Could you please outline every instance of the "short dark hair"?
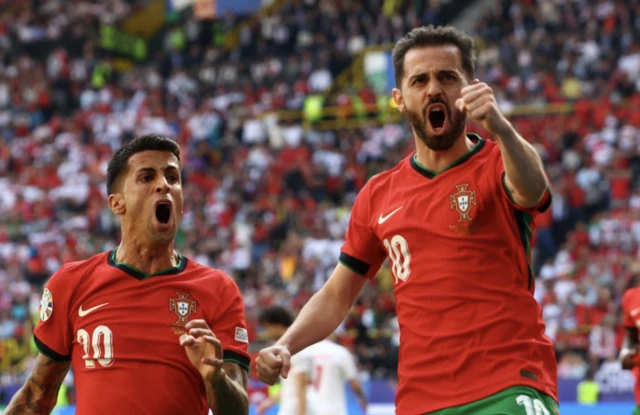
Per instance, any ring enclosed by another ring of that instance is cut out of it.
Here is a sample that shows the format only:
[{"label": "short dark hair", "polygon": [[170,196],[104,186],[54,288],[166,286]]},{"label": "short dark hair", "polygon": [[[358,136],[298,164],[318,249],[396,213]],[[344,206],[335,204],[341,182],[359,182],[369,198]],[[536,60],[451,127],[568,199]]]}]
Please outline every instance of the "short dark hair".
[{"label": "short dark hair", "polygon": [[290,327],[292,324],[294,319],[291,313],[286,309],[282,307],[277,306],[273,306],[262,311],[259,317],[260,324],[268,324],[281,325],[285,327]]},{"label": "short dark hair", "polygon": [[475,66],[476,56],[475,43],[472,37],[463,32],[458,30],[451,26],[438,26],[431,25],[413,29],[397,42],[392,52],[392,56],[394,67],[396,86],[400,88],[404,74],[404,60],[405,56],[409,50],[422,47],[452,45],[457,47],[461,55],[463,69],[466,73],[469,79],[473,79],[475,75]]},{"label": "short dark hair", "polygon": [[114,193],[116,184],[121,175],[127,171],[128,164],[128,159],[134,154],[145,151],[164,151],[171,152],[180,162],[180,149],[177,143],[167,136],[156,134],[147,134],[134,139],[116,151],[108,165],[107,172],[107,194],[110,195]]}]

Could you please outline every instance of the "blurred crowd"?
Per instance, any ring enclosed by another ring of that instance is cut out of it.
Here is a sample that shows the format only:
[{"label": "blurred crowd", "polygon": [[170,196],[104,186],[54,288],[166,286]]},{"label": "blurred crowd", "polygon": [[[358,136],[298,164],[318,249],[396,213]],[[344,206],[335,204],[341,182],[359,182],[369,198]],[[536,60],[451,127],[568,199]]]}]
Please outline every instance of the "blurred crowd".
[{"label": "blurred crowd", "polygon": [[[212,24],[187,15],[172,20],[162,33],[161,48],[129,71],[116,71],[114,57],[100,48],[98,24],[116,22],[143,2],[78,0],[74,1],[19,1],[0,14],[0,274],[0,384],[19,383],[30,364],[30,330],[37,312],[43,282],[63,263],[82,259],[117,246],[119,224],[106,205],[105,172],[111,153],[132,137],[152,132],[174,136],[183,151],[185,212],[176,249],[201,263],[226,270],[235,277],[243,293],[252,343],[261,344],[257,315],[267,305],[282,305],[297,311],[325,281],[335,265],[356,194],[370,176],[395,164],[414,147],[407,123],[380,125],[366,121],[358,128],[325,131],[263,115],[279,109],[301,109],[308,95],[327,91],[338,74],[368,45],[393,42],[409,29],[444,18],[442,2],[306,0],[285,2],[281,10],[243,27],[237,47],[228,52],[217,41],[230,27],[231,19]],[[471,32],[478,36],[479,55],[477,77],[493,85],[502,107],[511,114],[518,130],[537,147],[545,162],[554,191],[553,207],[535,220],[539,229],[535,253],[537,299],[541,302],[548,333],[558,346],[561,376],[578,378],[616,356],[621,340],[620,300],[624,289],[633,285],[640,270],[640,194],[637,183],[640,166],[640,112],[631,110],[640,106],[640,3],[636,0],[511,1],[497,1]],[[394,378],[399,340],[391,274],[386,266],[363,293],[341,329],[342,339],[357,355],[361,369],[373,377]],[[44,54],[29,53],[30,46],[65,38]],[[348,91],[370,98],[372,90]]]}]

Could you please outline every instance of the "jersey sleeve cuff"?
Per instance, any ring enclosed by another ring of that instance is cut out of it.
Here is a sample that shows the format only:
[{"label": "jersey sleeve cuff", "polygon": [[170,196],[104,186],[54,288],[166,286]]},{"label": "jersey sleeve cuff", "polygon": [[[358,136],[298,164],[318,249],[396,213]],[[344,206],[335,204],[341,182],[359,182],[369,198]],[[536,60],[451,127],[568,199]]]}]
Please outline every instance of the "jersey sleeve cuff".
[{"label": "jersey sleeve cuff", "polygon": [[230,350],[223,350],[223,361],[228,362],[232,362],[236,363],[242,367],[248,372],[250,369],[250,363],[251,361],[249,357],[243,354]]},{"label": "jersey sleeve cuff", "polygon": [[366,278],[371,268],[371,266],[365,262],[358,259],[344,252],[341,252],[339,258],[339,262],[352,271]]},{"label": "jersey sleeve cuff", "polygon": [[70,355],[65,356],[58,353],[46,345],[34,334],[34,340],[35,344],[40,352],[41,353],[53,361],[60,362],[72,360]]},{"label": "jersey sleeve cuff", "polygon": [[502,185],[503,189],[512,205],[518,209],[523,211],[530,212],[538,212],[542,213],[546,211],[551,205],[552,201],[552,192],[551,187],[547,184],[544,195],[540,201],[537,205],[531,208],[525,208],[517,204],[517,202],[515,201],[511,192],[508,188],[506,184],[506,171],[502,175]]}]

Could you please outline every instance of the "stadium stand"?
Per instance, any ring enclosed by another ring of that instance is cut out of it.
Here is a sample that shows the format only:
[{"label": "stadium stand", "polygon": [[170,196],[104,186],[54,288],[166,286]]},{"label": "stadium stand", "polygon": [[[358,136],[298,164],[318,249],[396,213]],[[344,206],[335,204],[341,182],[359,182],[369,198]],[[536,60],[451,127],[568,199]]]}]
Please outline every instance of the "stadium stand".
[{"label": "stadium stand", "polygon": [[[100,24],[113,24],[143,5],[116,0],[105,3],[50,1],[33,13],[24,1],[0,15],[0,271],[0,387],[10,389],[23,381],[34,360],[30,332],[35,321],[43,283],[60,265],[116,246],[118,225],[106,206],[104,182],[107,162],[113,150],[134,136],[156,131],[176,138],[183,150],[186,211],[176,247],[205,265],[223,268],[236,278],[244,296],[252,343],[261,344],[257,316],[262,308],[276,304],[298,309],[324,283],[336,261],[355,195],[372,174],[390,167],[412,150],[406,122],[381,123],[371,118],[358,119],[357,128],[320,128],[300,117],[278,117],[278,110],[302,111],[310,96],[326,96],[325,107],[337,105],[344,111],[337,121],[355,118],[357,100],[375,114],[385,111],[372,88],[332,88],[335,80],[367,47],[391,43],[413,26],[453,19],[452,2],[431,1],[426,8],[411,9],[408,2],[369,0],[355,3],[326,0],[285,1],[275,13],[241,27],[235,48],[224,44],[229,22],[201,22],[188,13],[175,17],[157,36],[159,48],[126,71],[118,70],[123,56],[106,51]],[[555,192],[552,209],[538,218],[536,299],[542,303],[547,332],[557,346],[560,377],[580,379],[616,356],[621,344],[620,301],[624,289],[639,282],[640,162],[640,106],[640,4],[633,0],[556,2],[548,0],[497,1],[474,28],[479,47],[478,77],[494,86],[502,107],[511,115],[519,131],[539,148]],[[342,339],[358,356],[360,368],[374,378],[394,378],[399,343],[390,271],[385,267],[374,283],[368,285],[344,325]]]}]

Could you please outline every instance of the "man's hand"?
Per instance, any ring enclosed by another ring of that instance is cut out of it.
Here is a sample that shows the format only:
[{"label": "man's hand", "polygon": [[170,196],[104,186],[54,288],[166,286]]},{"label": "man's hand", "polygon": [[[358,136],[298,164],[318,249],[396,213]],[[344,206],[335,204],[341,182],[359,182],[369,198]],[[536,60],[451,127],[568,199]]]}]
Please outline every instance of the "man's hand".
[{"label": "man's hand", "polygon": [[260,351],[258,358],[256,359],[258,375],[260,380],[269,385],[275,384],[281,374],[282,378],[287,378],[290,368],[290,363],[291,355],[287,347],[279,345],[274,345]]},{"label": "man's hand", "polygon": [[472,84],[462,88],[461,93],[462,97],[456,100],[456,107],[461,111],[467,113],[472,120],[479,124],[486,130],[494,135],[501,135],[502,132],[509,128],[509,124],[500,110],[492,90],[487,84],[475,79]]},{"label": "man's hand", "polygon": [[188,322],[185,327],[188,331],[188,334],[183,334],[180,338],[180,345],[184,347],[187,355],[192,364],[197,368],[205,382],[217,382],[223,378],[226,372],[222,369],[223,359],[222,361],[223,354],[221,342],[215,335],[204,320],[193,320]]},{"label": "man's hand", "polygon": [[632,369],[636,363],[635,361],[637,357],[638,353],[638,349],[630,349],[626,348],[621,350],[620,357],[621,364],[623,369],[628,370]]}]

